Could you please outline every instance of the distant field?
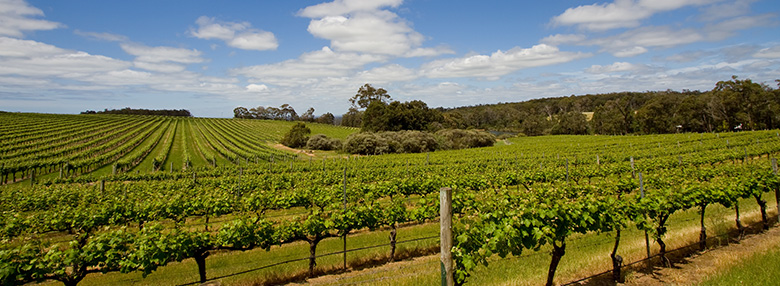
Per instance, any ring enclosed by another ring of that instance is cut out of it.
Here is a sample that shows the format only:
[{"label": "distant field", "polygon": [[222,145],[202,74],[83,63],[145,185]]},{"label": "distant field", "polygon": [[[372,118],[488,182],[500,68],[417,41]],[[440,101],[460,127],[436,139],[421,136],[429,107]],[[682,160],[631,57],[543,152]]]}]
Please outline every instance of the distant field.
[{"label": "distant field", "polygon": [[[34,169],[35,176],[50,178],[54,175],[66,177],[89,174],[99,176],[128,172],[143,173],[197,168],[212,165],[236,164],[237,160],[268,161],[274,156],[289,156],[289,153],[272,148],[294,123],[281,121],[259,120],[110,115],[62,115],[19,113],[1,113],[0,120],[5,123],[0,127],[0,159],[3,163],[3,171],[13,179],[30,178]],[[358,129],[313,123],[308,123],[314,134],[323,134],[342,139]]]}]

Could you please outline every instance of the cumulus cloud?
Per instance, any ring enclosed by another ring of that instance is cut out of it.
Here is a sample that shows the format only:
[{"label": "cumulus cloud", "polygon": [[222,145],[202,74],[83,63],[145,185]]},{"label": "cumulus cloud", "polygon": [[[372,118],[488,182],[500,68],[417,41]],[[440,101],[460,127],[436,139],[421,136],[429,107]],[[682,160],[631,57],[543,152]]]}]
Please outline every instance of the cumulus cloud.
[{"label": "cumulus cloud", "polygon": [[636,64],[625,62],[616,62],[612,64],[604,66],[600,65],[594,65],[584,71],[588,73],[595,74],[599,74],[621,72],[625,72],[641,70],[646,68],[646,66],[640,64]]},{"label": "cumulus cloud", "polygon": [[23,0],[4,0],[0,2],[0,31],[0,36],[18,37],[22,37],[25,31],[50,30],[62,27],[63,25],[59,23],[33,18],[37,16],[43,16],[44,14],[41,10],[35,7],[31,6]]},{"label": "cumulus cloud", "polygon": [[190,30],[190,34],[196,38],[205,39],[217,39],[222,40],[229,46],[241,49],[262,51],[267,50],[274,50],[278,47],[278,43],[274,34],[270,32],[251,28],[251,24],[247,22],[221,22],[212,17],[202,16],[195,21],[199,28]]},{"label": "cumulus cloud", "polygon": [[337,0],[332,2],[324,3],[319,4],[307,7],[299,11],[299,15],[308,18],[320,18],[337,15],[342,15],[360,11],[374,11],[381,8],[390,7],[395,8],[402,4],[403,0]]},{"label": "cumulus cloud", "polygon": [[517,47],[505,52],[499,50],[490,55],[476,55],[459,58],[438,60],[425,64],[421,68],[421,73],[428,77],[435,78],[478,77],[493,78],[505,75],[521,69],[563,63],[590,56],[588,53],[576,52],[568,52],[560,51],[557,47],[544,44],[540,44],[526,49]]},{"label": "cumulus cloud", "polygon": [[205,61],[201,57],[201,51],[162,46],[158,47],[150,47],[138,44],[132,44],[124,43],[119,46],[126,52],[136,57],[134,61],[135,66],[142,69],[161,72],[179,72],[184,70],[186,64],[199,63]]},{"label": "cumulus cloud", "polygon": [[397,64],[393,64],[384,66],[365,71],[358,72],[355,77],[357,82],[383,83],[400,82],[413,80],[418,78],[417,72],[415,70],[407,68]]},{"label": "cumulus cloud", "polygon": [[564,44],[578,44],[583,42],[587,39],[585,35],[579,34],[557,34],[555,35],[548,36],[540,40],[540,43],[556,46]]},{"label": "cumulus cloud", "polygon": [[369,63],[386,61],[386,57],[377,55],[336,52],[327,47],[324,47],[320,50],[306,53],[302,55],[297,59],[287,60],[279,63],[244,67],[231,70],[231,74],[244,76],[261,81],[281,85],[295,85],[307,82],[324,77],[338,77],[350,75]]},{"label": "cumulus cloud", "polygon": [[425,56],[432,56],[453,52],[445,47],[433,48],[420,48],[426,37],[411,28],[409,23],[394,13],[380,8],[397,7],[403,1],[388,0],[372,1],[338,0],[333,2],[325,3],[305,8],[298,12],[300,16],[311,18],[308,31],[313,35],[330,41],[332,49],[342,52],[355,52],[408,57]]},{"label": "cumulus cloud", "polygon": [[5,37],[0,37],[0,74],[38,77],[51,76],[66,78],[74,78],[86,74],[104,72],[128,67],[129,63],[103,56],[89,54],[84,52],[67,50],[43,43],[30,40],[24,40]]},{"label": "cumulus cloud", "polygon": [[588,5],[582,5],[574,8],[570,8],[561,14],[552,18],[551,22],[555,25],[564,26],[575,25],[582,29],[594,31],[603,31],[618,28],[631,28],[638,27],[642,20],[646,19],[659,12],[675,10],[687,6],[698,6],[720,1],[719,0],[616,0],[614,2]]},{"label": "cumulus cloud", "polygon": [[269,90],[269,88],[264,84],[250,84],[246,86],[246,90],[250,92],[264,92]]}]

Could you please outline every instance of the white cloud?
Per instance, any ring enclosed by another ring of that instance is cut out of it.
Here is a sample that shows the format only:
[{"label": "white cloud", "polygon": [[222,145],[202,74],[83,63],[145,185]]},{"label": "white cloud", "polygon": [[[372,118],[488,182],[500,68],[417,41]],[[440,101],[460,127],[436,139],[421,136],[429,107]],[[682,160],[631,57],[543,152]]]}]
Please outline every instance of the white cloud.
[{"label": "white cloud", "polygon": [[397,8],[404,0],[337,0],[332,2],[318,4],[316,5],[307,7],[301,10],[298,14],[303,17],[312,18],[321,18],[331,16],[348,14],[360,11],[374,11],[386,7]]},{"label": "white cloud", "polygon": [[232,74],[244,76],[261,81],[279,85],[291,85],[293,86],[316,80],[319,78],[348,76],[369,63],[386,61],[386,57],[377,55],[335,52],[328,47],[324,47],[320,50],[303,54],[297,59],[287,60],[279,63],[263,65],[250,66],[231,70]]},{"label": "white cloud", "polygon": [[584,42],[586,40],[586,36],[581,34],[557,34],[555,35],[548,36],[540,40],[540,44],[541,43],[549,45],[556,46],[564,44],[576,44]]},{"label": "white cloud", "polygon": [[628,63],[629,62],[616,62],[612,64],[604,66],[600,65],[594,65],[584,71],[588,73],[595,74],[599,74],[620,72],[624,72],[641,70],[646,68],[644,65]]},{"label": "white cloud", "polygon": [[760,50],[754,54],[753,53],[753,57],[759,58],[776,59],[780,59],[780,46],[776,46],[772,47],[766,48]]},{"label": "white cloud", "polygon": [[541,44],[525,49],[517,47],[506,52],[498,51],[490,55],[476,55],[459,58],[438,60],[423,65],[420,72],[427,77],[436,78],[471,77],[479,77],[492,78],[505,75],[521,69],[535,67],[559,64],[590,56],[590,54],[578,52],[567,52],[561,51],[556,47],[544,44]]},{"label": "white cloud", "polygon": [[699,18],[704,21],[713,21],[725,19],[740,16],[746,14],[750,11],[750,5],[758,0],[735,0],[722,3],[705,7],[702,11]]},{"label": "white cloud", "polygon": [[619,28],[632,28],[640,26],[640,21],[646,19],[659,12],[675,10],[686,6],[701,5],[719,1],[719,0],[616,0],[614,2],[579,6],[574,8],[570,8],[561,14],[552,18],[552,23],[556,25],[575,25],[582,29],[597,31],[601,31]]},{"label": "white cloud", "polygon": [[165,72],[182,72],[185,68],[185,64],[201,63],[205,60],[200,57],[201,51],[162,46],[158,47],[150,47],[138,44],[132,44],[124,43],[119,46],[129,54],[135,56],[134,65],[139,68],[152,71]]},{"label": "white cloud", "polygon": [[355,82],[380,83],[387,83],[407,81],[413,80],[419,77],[415,70],[406,68],[397,64],[393,64],[375,68],[370,70],[359,72],[355,77]]},{"label": "white cloud", "polygon": [[23,0],[3,0],[0,4],[0,36],[22,37],[25,31],[50,30],[62,27],[62,24],[45,20],[31,18],[37,16],[44,16],[43,12],[39,9],[31,6]]},{"label": "white cloud", "polygon": [[662,60],[680,63],[684,63],[696,61],[702,58],[711,54],[710,52],[700,51],[688,51],[666,57]]},{"label": "white cloud", "polygon": [[704,28],[704,35],[711,41],[719,41],[734,36],[737,31],[757,27],[778,25],[776,19],[778,15],[772,14],[760,14],[762,15],[736,17],[712,24],[708,25]]},{"label": "white cloud", "polygon": [[162,46],[158,47],[150,47],[137,44],[120,44],[122,49],[129,54],[137,57],[136,60],[153,63],[166,62],[185,63],[183,64],[199,63],[204,61],[200,56],[201,52],[194,50]]},{"label": "white cloud", "polygon": [[130,63],[98,55],[91,55],[85,52],[64,50],[51,45],[29,40],[22,40],[4,37],[0,37],[0,74],[38,77],[51,76],[66,78],[76,78],[85,74],[109,71],[128,67]]},{"label": "white cloud", "polygon": [[397,7],[402,1],[367,1],[341,0],[308,7],[299,12],[300,16],[312,18],[307,30],[313,35],[330,41],[333,49],[340,52],[356,52],[407,57],[426,56],[432,56],[453,52],[446,48],[419,48],[425,39],[423,35],[413,30],[407,22],[394,13],[380,8],[389,7]]},{"label": "white cloud", "polygon": [[646,48],[639,46],[633,46],[635,47],[626,48],[618,50],[613,51],[612,54],[616,57],[631,57],[639,55],[647,52],[648,51]]},{"label": "white cloud", "polygon": [[74,33],[81,36],[93,39],[112,42],[125,42],[129,40],[126,36],[109,33],[87,32],[79,30],[75,30]]},{"label": "white cloud", "polygon": [[249,92],[264,92],[269,90],[269,88],[264,84],[250,84],[246,86],[246,90]]},{"label": "white cloud", "polygon": [[229,46],[246,50],[256,50],[260,51],[271,50],[275,50],[278,46],[278,42],[274,34],[270,32],[251,28],[251,24],[247,22],[220,22],[211,17],[201,16],[195,21],[199,28],[190,30],[190,34],[196,38],[205,39],[216,39],[223,40]]}]

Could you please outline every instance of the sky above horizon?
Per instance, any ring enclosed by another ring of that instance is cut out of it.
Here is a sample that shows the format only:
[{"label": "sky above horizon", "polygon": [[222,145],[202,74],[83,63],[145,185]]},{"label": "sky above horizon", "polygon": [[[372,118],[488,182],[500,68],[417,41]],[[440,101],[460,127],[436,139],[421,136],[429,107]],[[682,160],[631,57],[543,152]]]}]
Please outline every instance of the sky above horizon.
[{"label": "sky above horizon", "polygon": [[780,1],[729,0],[502,1],[366,0],[307,1],[169,1],[149,0],[127,1],[84,0],[65,1],[35,0],[0,0],[0,110],[13,112],[78,113],[85,110],[117,109],[127,107],[153,109],[188,109],[197,117],[232,117],[233,108],[291,104],[300,115],[312,106],[317,116],[328,111],[338,116],[350,107],[349,99],[364,84],[385,88],[395,101],[423,100],[431,107],[449,107],[521,101],[537,98],[628,91],[667,90],[711,90],[718,81],[729,80],[734,75],[777,88],[776,79],[780,79]]}]

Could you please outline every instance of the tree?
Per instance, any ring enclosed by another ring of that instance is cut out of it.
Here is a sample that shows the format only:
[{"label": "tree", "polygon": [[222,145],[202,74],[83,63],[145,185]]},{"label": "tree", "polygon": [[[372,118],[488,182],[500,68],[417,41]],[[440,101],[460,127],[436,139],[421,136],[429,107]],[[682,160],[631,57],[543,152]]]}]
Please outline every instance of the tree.
[{"label": "tree", "polygon": [[331,113],[329,112],[322,115],[316,119],[316,122],[323,124],[327,124],[334,125],[335,120],[335,116]]},{"label": "tree", "polygon": [[296,112],[293,107],[288,104],[284,104],[279,107],[280,112],[278,118],[284,120],[291,121],[298,120],[298,116]]},{"label": "tree", "polygon": [[770,128],[774,128],[772,109],[773,102],[770,95],[769,88],[753,82],[749,79],[743,80],[739,80],[736,76],[732,76],[732,80],[726,81],[719,81],[713,91],[717,98],[722,101],[722,107],[724,118],[724,124],[731,128],[739,124],[746,124],[745,128],[750,130]]},{"label": "tree", "polygon": [[683,124],[677,115],[678,106],[681,100],[679,97],[672,94],[668,94],[658,95],[650,100],[637,110],[636,115],[636,119],[639,124],[642,131],[647,134],[670,133],[675,133],[677,125]]},{"label": "tree", "polygon": [[306,112],[301,115],[300,116],[300,120],[303,121],[310,122],[314,122],[315,120],[314,111],[316,110],[312,107],[310,107]]},{"label": "tree", "polygon": [[548,134],[549,130],[550,122],[546,116],[542,115],[534,115],[536,114],[525,117],[520,126],[521,131],[526,135],[531,136],[536,136],[541,135]]},{"label": "tree", "polygon": [[377,101],[384,103],[388,103],[391,99],[391,97],[385,89],[381,88],[377,89],[373,87],[369,84],[365,84],[364,86],[360,87],[356,95],[349,99],[351,103],[353,108],[359,109],[363,109],[367,108],[372,102]]},{"label": "tree", "polygon": [[606,102],[603,106],[596,108],[592,122],[595,132],[599,134],[630,134],[633,130],[634,116],[633,102],[625,97],[619,97],[619,98],[612,100]]},{"label": "tree", "polygon": [[364,113],[361,126],[363,131],[390,131],[413,130],[426,130],[431,123],[443,121],[443,117],[438,110],[428,108],[427,104],[421,101],[417,100],[416,101],[404,102],[393,101],[389,105],[379,101],[375,101],[371,103]]},{"label": "tree", "polygon": [[574,134],[578,135],[587,134],[588,129],[587,128],[588,125],[586,116],[580,112],[575,111],[571,111],[561,114],[559,117],[558,124],[555,125],[552,130],[552,134]]},{"label": "tree", "polygon": [[308,140],[308,136],[312,131],[303,123],[297,123],[285,134],[281,141],[281,144],[293,148],[298,148],[306,146]]},{"label": "tree", "polygon": [[244,118],[244,119],[248,118],[252,118],[252,116],[250,112],[244,107],[236,107],[234,110],[234,118]]},{"label": "tree", "polygon": [[363,112],[354,107],[351,107],[342,117],[341,125],[343,126],[354,127],[361,127],[362,123]]}]

